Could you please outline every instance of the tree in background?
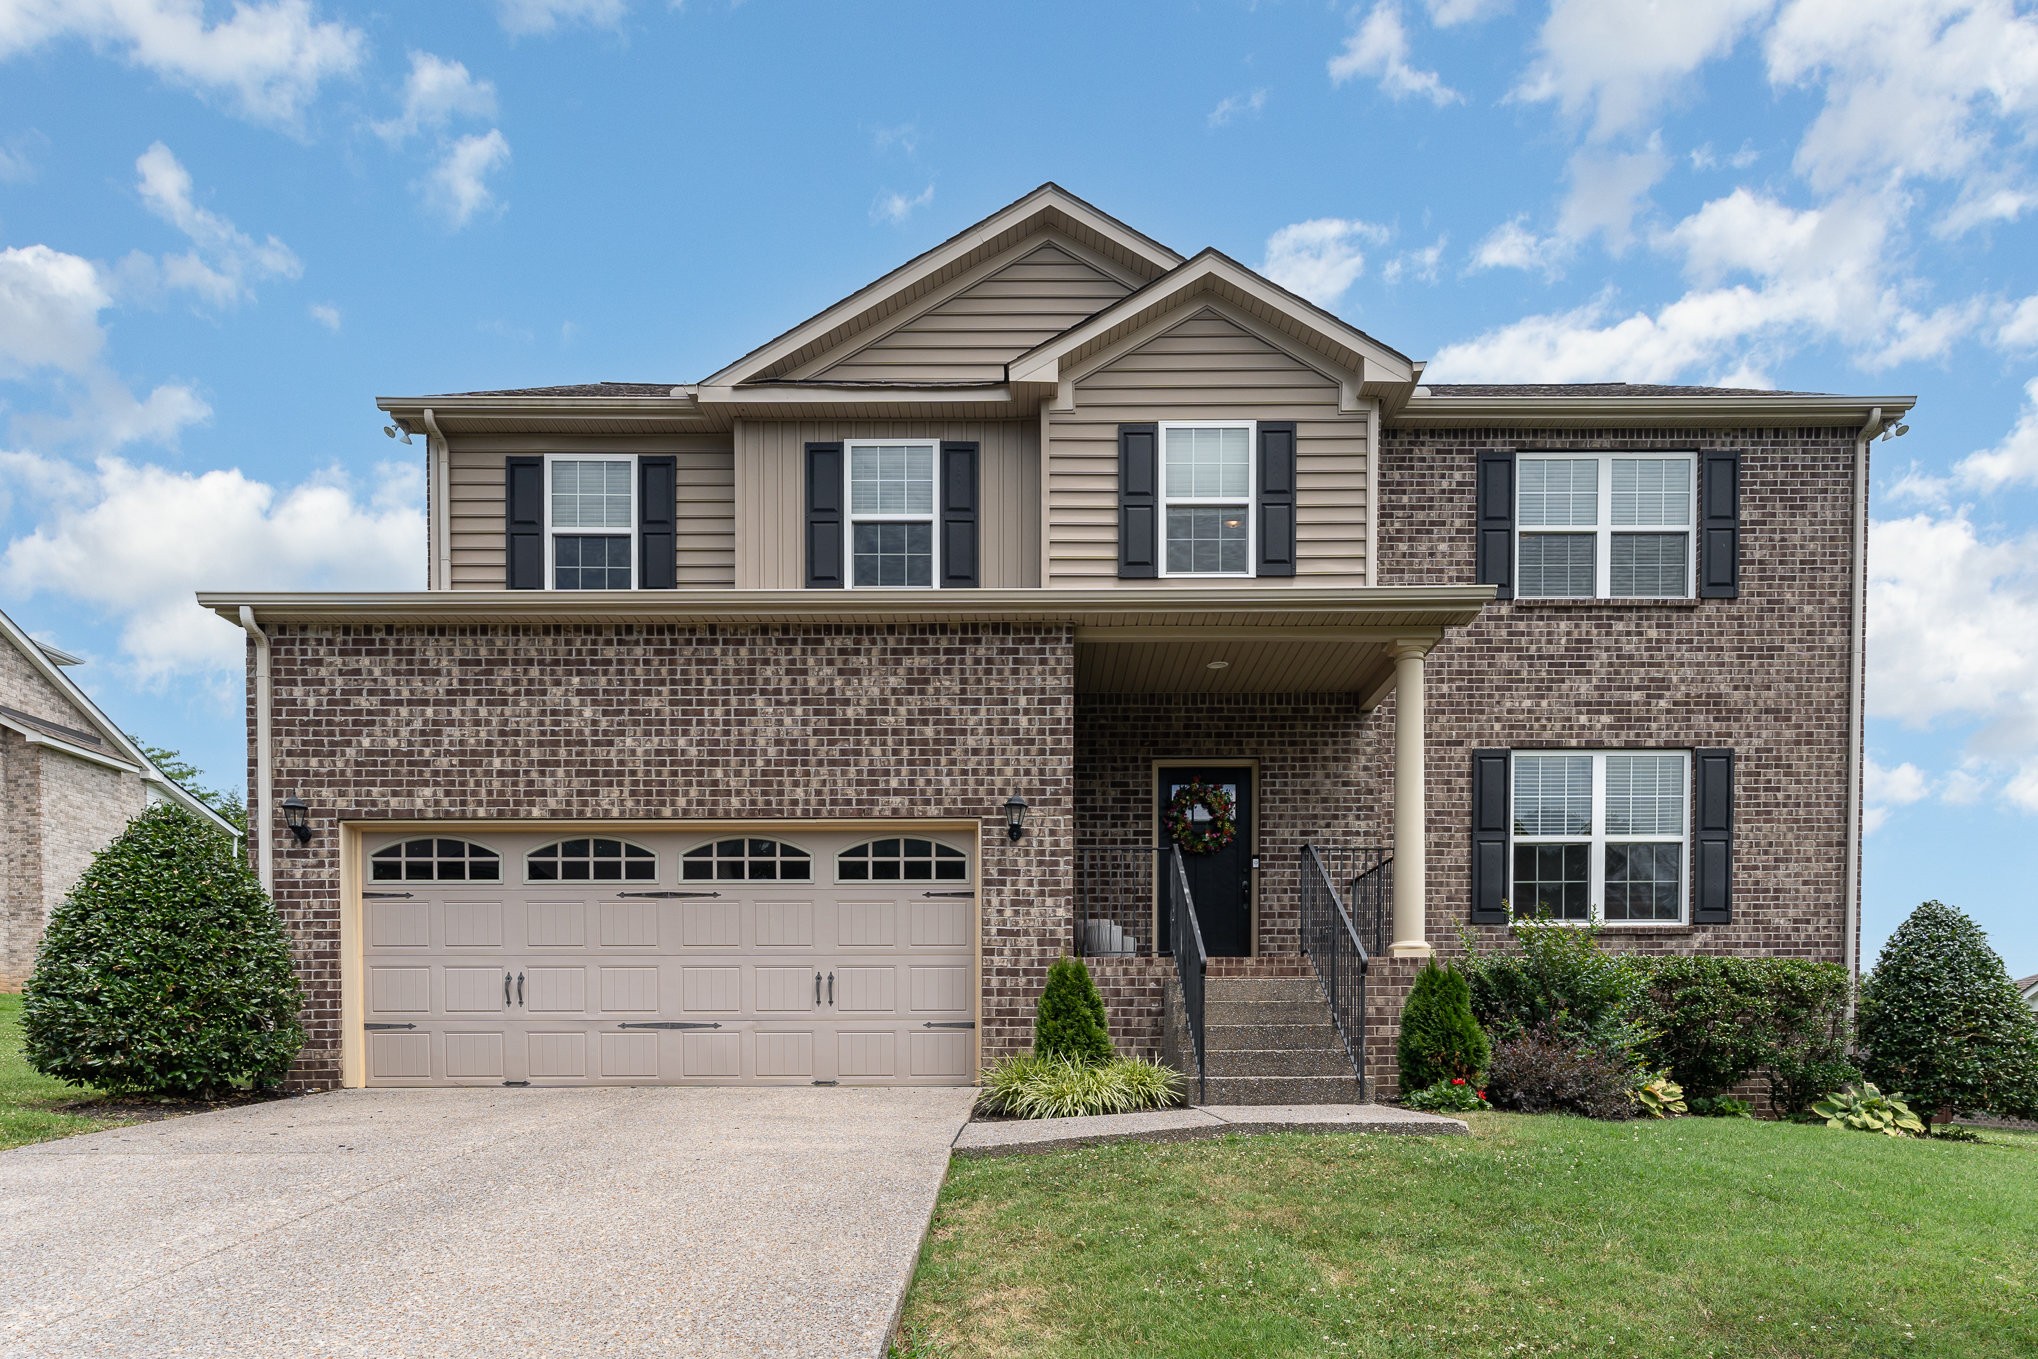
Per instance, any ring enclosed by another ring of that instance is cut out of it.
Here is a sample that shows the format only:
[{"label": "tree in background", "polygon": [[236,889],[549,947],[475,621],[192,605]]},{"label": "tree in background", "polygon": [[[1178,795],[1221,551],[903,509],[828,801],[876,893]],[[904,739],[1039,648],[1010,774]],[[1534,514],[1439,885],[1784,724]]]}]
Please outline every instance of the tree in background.
[{"label": "tree in background", "polygon": [[129,739],[133,740],[164,775],[232,824],[245,836],[246,832],[246,803],[238,792],[210,789],[196,782],[202,772],[182,757],[179,751],[142,742],[130,734]]},{"label": "tree in background", "polygon": [[119,1091],[209,1098],[242,1083],[266,1086],[286,1073],[302,1044],[301,997],[288,942],[273,906],[225,833],[182,805],[163,803],[144,810],[99,854],[52,916],[23,999],[24,1052],[34,1069],[57,1079]]},{"label": "tree in background", "polygon": [[1857,1030],[1863,1069],[1882,1088],[1903,1093],[1909,1103],[1943,1125],[1957,1113],[1982,1113],[2018,1117],[2038,1116],[2038,1019],[2025,1004],[1982,930],[1962,911],[1934,900],[1923,903],[1892,935],[1863,986]]},{"label": "tree in background", "polygon": [[1085,964],[1080,959],[1064,957],[1051,965],[1037,1010],[1034,1051],[1036,1056],[1059,1058],[1080,1064],[1109,1062],[1114,1055],[1101,996]]}]

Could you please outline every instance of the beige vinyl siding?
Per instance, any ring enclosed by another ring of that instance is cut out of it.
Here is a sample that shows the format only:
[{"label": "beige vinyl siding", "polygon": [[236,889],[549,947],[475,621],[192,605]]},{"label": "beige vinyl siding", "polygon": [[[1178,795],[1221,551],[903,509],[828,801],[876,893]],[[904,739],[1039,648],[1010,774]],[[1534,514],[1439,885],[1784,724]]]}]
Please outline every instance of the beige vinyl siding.
[{"label": "beige vinyl siding", "polygon": [[1036,421],[738,421],[735,433],[737,456],[737,587],[745,589],[791,589],[804,587],[805,444],[853,439],[910,438],[977,442],[980,447],[980,584],[986,588],[1021,588],[1039,585],[1040,530],[1039,433]]},{"label": "beige vinyl siding", "polygon": [[1367,422],[1365,413],[1340,413],[1338,383],[1224,316],[1205,309],[1076,381],[1074,410],[1049,412],[1046,463],[1049,480],[1048,585],[1084,587],[1105,586],[1117,580],[1117,427],[1120,423],[1180,420],[1294,420],[1297,424],[1297,587],[1365,584]]},{"label": "beige vinyl siding", "polygon": [[814,376],[841,381],[914,382],[1001,382],[1004,363],[1127,295],[1128,286],[1057,245],[1044,242],[982,280],[859,349]]},{"label": "beige vinyl siding", "polygon": [[706,434],[624,440],[533,436],[473,436],[453,439],[448,461],[448,538],[451,551],[451,586],[455,589],[499,589],[504,587],[505,459],[510,456],[563,453],[668,454],[677,456],[678,586],[683,587],[731,587],[735,578],[734,473],[730,434]]}]

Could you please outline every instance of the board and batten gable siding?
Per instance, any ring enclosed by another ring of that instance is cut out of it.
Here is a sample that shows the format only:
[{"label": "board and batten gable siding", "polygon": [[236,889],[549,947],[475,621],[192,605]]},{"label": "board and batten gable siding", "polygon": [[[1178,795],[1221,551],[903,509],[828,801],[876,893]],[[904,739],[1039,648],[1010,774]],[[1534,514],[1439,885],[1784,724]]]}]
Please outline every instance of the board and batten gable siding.
[{"label": "board and batten gable siding", "polygon": [[805,444],[866,439],[904,439],[976,442],[979,446],[980,585],[985,588],[1026,588],[1040,585],[1040,508],[1039,433],[1036,421],[952,421],[904,420],[736,421],[736,587],[742,589],[798,589],[804,587]]},{"label": "board and batten gable siding", "polygon": [[672,455],[677,457],[678,583],[679,588],[730,587],[735,583],[735,481],[730,434],[714,433],[629,440],[476,435],[454,438],[448,456],[448,515],[452,589],[502,589],[505,584],[505,458],[560,453]]},{"label": "board and batten gable siding", "polygon": [[999,382],[1008,361],[1126,296],[1130,286],[1056,244],[1045,241],[992,274],[810,376],[823,380],[886,382]]},{"label": "board and batten gable siding", "polygon": [[[1121,423],[1212,420],[1295,421],[1297,428],[1296,576],[1264,579],[1261,584],[1292,583],[1299,587],[1360,586],[1366,583],[1367,418],[1364,412],[1340,412],[1338,382],[1226,317],[1204,309],[1074,382],[1074,409],[1047,412],[1047,585],[1068,587],[1107,587],[1117,583],[1118,427]],[[1136,582],[1141,586],[1168,585],[1164,578]]]}]

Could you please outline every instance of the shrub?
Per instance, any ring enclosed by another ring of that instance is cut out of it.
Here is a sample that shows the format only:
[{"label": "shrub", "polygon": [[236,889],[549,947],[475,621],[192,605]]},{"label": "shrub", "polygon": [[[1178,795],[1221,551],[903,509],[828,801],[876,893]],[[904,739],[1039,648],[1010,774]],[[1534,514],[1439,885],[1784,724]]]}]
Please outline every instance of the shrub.
[{"label": "shrub", "polygon": [[1489,1041],[1472,1014],[1470,989],[1463,974],[1455,967],[1440,967],[1431,961],[1418,974],[1402,1012],[1399,1042],[1400,1079],[1404,1088],[1422,1089],[1457,1078],[1472,1082],[1484,1073],[1490,1054]]},{"label": "shrub", "polygon": [[272,1083],[287,1070],[304,1040],[299,1020],[301,997],[287,942],[272,905],[226,835],[174,803],[145,809],[99,854],[51,918],[23,1002],[24,1049],[31,1065],[48,1076],[108,1090],[210,1097],[240,1082]]},{"label": "shrub", "polygon": [[1842,965],[1791,959],[1714,956],[1661,956],[1631,960],[1643,979],[1637,993],[1637,1019],[1651,1034],[1643,1049],[1650,1064],[1668,1068],[1694,1097],[1714,1097],[1762,1070],[1769,1078],[1773,1103],[1785,1114],[1800,1112],[1821,1094],[1859,1076],[1844,1060],[1849,977]]},{"label": "shrub", "polygon": [[1731,1095],[1719,1095],[1710,1097],[1698,1097],[1688,1100],[1688,1112],[1694,1116],[1707,1117],[1753,1119],[1753,1109],[1750,1104]]},{"label": "shrub", "polygon": [[1667,1072],[1660,1072],[1628,1092],[1631,1099],[1643,1113],[1658,1119],[1662,1119],[1687,1113],[1688,1109],[1683,1097],[1682,1087],[1670,1078]]},{"label": "shrub", "polygon": [[1577,1042],[1549,1023],[1494,1043],[1486,1092],[1494,1107],[1532,1113],[1564,1111],[1612,1121],[1634,1117],[1638,1111],[1628,1092],[1636,1086],[1632,1068],[1599,1048]]},{"label": "shrub", "polygon": [[1439,1081],[1405,1096],[1401,1102],[1408,1109],[1434,1113],[1457,1113],[1487,1110],[1492,1107],[1484,1091],[1477,1088],[1469,1078],[1458,1077]]},{"label": "shrub", "polygon": [[1055,1057],[1018,1056],[987,1068],[976,1106],[983,1112],[1027,1119],[1069,1117],[1165,1107],[1180,1102],[1181,1077],[1170,1068],[1149,1060],[1117,1057],[1101,1063],[1083,1063]]},{"label": "shrub", "polygon": [[1909,1091],[1914,1102],[1944,1123],[1957,1111],[2022,1117],[2038,1113],[2038,1020],[2025,1005],[1983,933],[1965,913],[1936,901],[1924,902],[1893,934],[1864,985],[1859,1027],[1862,1064],[1871,1080]]},{"label": "shrub", "polygon": [[1873,1082],[1864,1082],[1857,1086],[1851,1085],[1825,1097],[1812,1106],[1812,1112],[1825,1120],[1827,1126],[1832,1128],[1879,1132],[1891,1137],[1924,1135],[1925,1127],[1899,1094],[1884,1095]]},{"label": "shrub", "polygon": [[1085,964],[1079,958],[1061,958],[1051,966],[1037,1009],[1034,1055],[1043,1058],[1059,1058],[1078,1063],[1101,1063],[1111,1061],[1114,1055],[1101,996]]},{"label": "shrub", "polygon": [[1510,944],[1495,952],[1477,953],[1470,939],[1462,968],[1469,986],[1474,1016],[1496,1043],[1547,1026],[1581,1040],[1632,1015],[1640,976],[1627,957],[1604,952],[1598,945],[1598,928],[1521,918],[1512,921]]}]

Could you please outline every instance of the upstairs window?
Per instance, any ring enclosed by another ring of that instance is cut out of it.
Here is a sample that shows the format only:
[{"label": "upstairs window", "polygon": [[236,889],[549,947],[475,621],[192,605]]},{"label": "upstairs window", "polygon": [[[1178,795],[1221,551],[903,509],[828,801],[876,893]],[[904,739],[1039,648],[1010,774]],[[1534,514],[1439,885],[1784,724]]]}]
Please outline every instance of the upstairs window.
[{"label": "upstairs window", "polygon": [[968,877],[967,856],[961,851],[923,838],[901,837],[870,841],[843,851],[837,859],[837,878],[844,882],[883,881],[966,881]]},{"label": "upstairs window", "polygon": [[651,851],[627,842],[610,838],[573,838],[532,850],[526,857],[526,881],[531,882],[612,881],[650,881],[656,878],[656,856]]},{"label": "upstairs window", "polygon": [[1692,596],[1695,459],[1689,455],[1571,454],[1560,456],[1522,454],[1518,460],[1518,598],[1671,598]]},{"label": "upstairs window", "polygon": [[548,460],[547,519],[548,554],[553,588],[565,590],[628,589],[635,587],[634,568],[637,518],[635,503],[636,464],[634,459],[553,454]]},{"label": "upstairs window", "polygon": [[1249,576],[1253,574],[1252,516],[1254,423],[1177,422],[1161,424],[1161,485],[1164,516],[1163,576]]},{"label": "upstairs window", "polygon": [[846,443],[850,537],[851,587],[932,588],[937,574],[935,518],[937,445],[933,442],[851,442]]},{"label": "upstairs window", "polygon": [[370,877],[372,881],[458,881],[499,882],[501,875],[500,858],[496,852],[480,845],[450,838],[418,838],[391,845],[373,853],[370,858]]},{"label": "upstairs window", "polygon": [[1690,779],[1686,752],[1515,752],[1512,757],[1512,911],[1517,915],[1586,923],[1675,923],[1683,921],[1687,879],[1686,842]]}]

